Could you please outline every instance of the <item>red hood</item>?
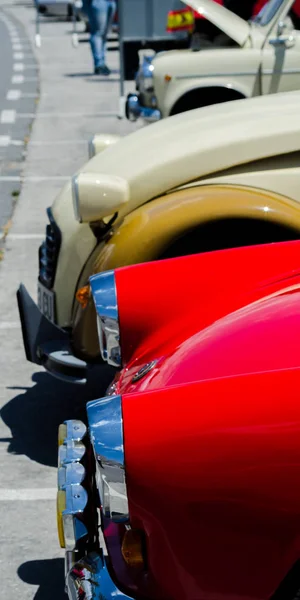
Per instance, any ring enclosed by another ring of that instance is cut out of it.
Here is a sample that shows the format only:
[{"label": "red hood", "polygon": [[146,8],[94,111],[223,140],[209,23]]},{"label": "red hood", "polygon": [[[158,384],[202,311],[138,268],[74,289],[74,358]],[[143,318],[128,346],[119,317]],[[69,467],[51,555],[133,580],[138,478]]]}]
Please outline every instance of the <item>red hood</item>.
[{"label": "red hood", "polygon": [[[299,559],[300,551],[300,342],[300,241],[218,252],[120,269],[116,273],[122,351],[126,366],[121,373],[117,393],[122,395],[125,467],[131,525],[145,534],[148,576],[160,592],[157,598],[167,600],[266,600],[272,597]],[[156,366],[137,383],[132,384],[132,377],[145,363],[158,358]],[[275,597],[287,599],[296,597],[300,578],[298,571],[297,578]]]},{"label": "red hood", "polygon": [[[122,349],[127,365],[119,380],[119,390],[128,392],[156,389],[201,380],[296,367],[300,365],[300,255],[300,242],[293,242],[225,251],[135,266],[117,271],[116,278],[118,291]],[[158,363],[139,383],[131,384],[132,378],[142,366],[155,359]]]}]

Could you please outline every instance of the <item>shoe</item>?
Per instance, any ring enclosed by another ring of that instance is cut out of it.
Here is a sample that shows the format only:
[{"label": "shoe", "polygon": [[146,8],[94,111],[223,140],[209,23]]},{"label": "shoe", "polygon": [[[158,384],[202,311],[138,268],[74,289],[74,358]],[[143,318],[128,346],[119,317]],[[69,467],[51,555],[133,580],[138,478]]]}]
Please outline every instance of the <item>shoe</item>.
[{"label": "shoe", "polygon": [[95,75],[100,75],[109,76],[111,73],[110,69],[105,65],[101,66],[95,67],[95,72],[94,70]]}]

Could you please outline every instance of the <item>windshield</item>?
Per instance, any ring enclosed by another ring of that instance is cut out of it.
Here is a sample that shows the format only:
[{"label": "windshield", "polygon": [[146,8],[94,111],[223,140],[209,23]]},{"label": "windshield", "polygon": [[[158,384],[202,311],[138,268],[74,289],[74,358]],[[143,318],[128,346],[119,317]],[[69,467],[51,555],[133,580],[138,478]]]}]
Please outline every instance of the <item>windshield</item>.
[{"label": "windshield", "polygon": [[282,5],[285,1],[286,0],[269,0],[269,1],[261,10],[258,14],[253,20],[253,22],[257,23],[263,27],[264,26],[268,25]]}]

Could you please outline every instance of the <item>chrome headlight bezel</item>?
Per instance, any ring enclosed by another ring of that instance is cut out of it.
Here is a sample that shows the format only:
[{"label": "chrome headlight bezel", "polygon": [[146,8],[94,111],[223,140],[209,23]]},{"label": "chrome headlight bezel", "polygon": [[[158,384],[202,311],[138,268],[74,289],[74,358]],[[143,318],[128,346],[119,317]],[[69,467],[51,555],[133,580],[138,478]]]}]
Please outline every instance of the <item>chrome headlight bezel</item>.
[{"label": "chrome headlight bezel", "polygon": [[126,523],[129,519],[129,515],[125,468],[123,433],[122,402],[120,395],[106,397],[87,403],[87,410],[90,435],[96,462],[96,481],[101,505],[104,516],[117,523]]},{"label": "chrome headlight bezel", "polygon": [[120,335],[117,294],[114,270],[95,275],[90,278],[90,283],[96,311],[97,315],[97,323],[100,351],[102,359],[110,365],[116,367],[121,367],[122,361],[121,356]]},{"label": "chrome headlight bezel", "polygon": [[142,63],[138,72],[136,84],[137,88],[140,93],[146,92],[147,93],[154,91],[154,65],[152,64],[153,56],[144,56]]}]

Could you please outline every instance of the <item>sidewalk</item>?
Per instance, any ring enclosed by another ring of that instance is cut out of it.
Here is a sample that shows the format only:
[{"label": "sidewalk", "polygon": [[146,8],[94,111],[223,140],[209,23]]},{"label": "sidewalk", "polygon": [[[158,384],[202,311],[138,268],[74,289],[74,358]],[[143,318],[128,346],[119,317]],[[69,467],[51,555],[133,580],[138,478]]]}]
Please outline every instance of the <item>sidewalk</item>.
[{"label": "sidewalk", "polygon": [[[88,158],[88,140],[95,133],[109,132],[124,135],[136,128],[129,122],[117,119],[119,82],[118,77],[118,53],[116,43],[111,44],[108,59],[113,74],[107,79],[93,76],[91,56],[86,34],[80,36],[82,41],[76,51],[71,44],[71,23],[48,22],[42,27],[42,48],[35,51],[39,69],[40,96],[29,142],[22,177],[22,186],[5,244],[4,258],[0,264],[0,404],[2,420],[0,424],[0,505],[4,516],[0,521],[2,578],[1,587],[7,600],[31,600],[35,597],[41,600],[63,600],[63,563],[57,540],[55,514],[57,424],[66,418],[80,415],[87,391],[52,380],[43,370],[25,362],[15,294],[19,284],[22,280],[31,294],[36,297],[38,247],[44,237],[46,222],[45,210],[53,201],[60,188]],[[7,2],[0,4],[8,18],[12,16],[22,22],[31,40],[34,36],[34,15],[33,2]],[[29,68],[24,59],[25,79]]]}]

